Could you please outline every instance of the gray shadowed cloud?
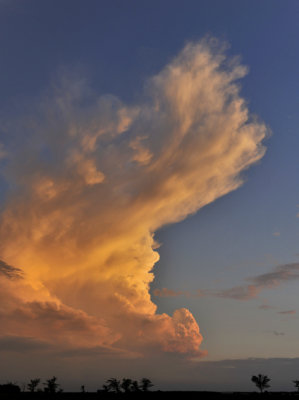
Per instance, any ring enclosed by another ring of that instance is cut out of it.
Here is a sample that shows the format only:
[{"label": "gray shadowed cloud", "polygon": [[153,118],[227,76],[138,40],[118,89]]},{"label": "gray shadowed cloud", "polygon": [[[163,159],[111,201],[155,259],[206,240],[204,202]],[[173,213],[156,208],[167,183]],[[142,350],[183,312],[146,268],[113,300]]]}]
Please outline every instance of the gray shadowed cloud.
[{"label": "gray shadowed cloud", "polygon": [[136,358],[141,357],[139,353],[130,352],[115,348],[102,346],[94,346],[89,348],[85,347],[75,347],[63,349],[57,352],[59,356],[65,358],[82,357],[86,358],[103,357],[116,357],[117,359],[122,358],[128,359],[132,358]]},{"label": "gray shadowed cloud", "polygon": [[33,337],[26,337],[10,335],[0,337],[0,352],[17,352],[19,353],[36,351],[49,350],[51,347],[51,345],[45,341],[40,340]]},{"label": "gray shadowed cloud", "polygon": [[274,330],[274,331],[271,332],[276,336],[283,336],[286,334],[283,332],[279,332]]},{"label": "gray shadowed cloud", "polygon": [[288,281],[299,278],[299,263],[294,263],[290,264],[282,265],[277,267],[271,272],[256,276],[256,277],[247,279],[257,286],[266,287],[270,287],[277,286],[283,282]]},{"label": "gray shadowed cloud", "polygon": [[86,347],[62,346],[58,343],[55,345],[46,341],[39,339],[35,337],[25,336],[7,335],[0,337],[0,353],[7,353],[14,352],[12,353],[28,354],[35,353],[40,354],[45,352],[54,355],[65,358],[80,357],[96,357],[103,356],[116,357],[135,358],[141,355],[135,353],[127,354],[129,353],[120,349],[105,346],[93,346],[88,348]]},{"label": "gray shadowed cloud", "polygon": [[0,260],[0,277],[1,275],[3,276],[10,279],[19,279],[23,278],[23,271],[20,269],[7,264],[7,263],[2,260]]}]

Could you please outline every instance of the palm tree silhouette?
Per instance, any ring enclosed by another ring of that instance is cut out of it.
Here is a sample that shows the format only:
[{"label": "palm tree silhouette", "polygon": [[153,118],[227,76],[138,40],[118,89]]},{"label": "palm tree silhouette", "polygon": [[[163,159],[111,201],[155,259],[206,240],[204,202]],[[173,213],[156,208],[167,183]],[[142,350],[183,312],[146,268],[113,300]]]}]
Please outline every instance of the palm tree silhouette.
[{"label": "palm tree silhouette", "polygon": [[137,380],[133,380],[135,381],[132,381],[131,387],[131,391],[134,392],[139,392],[140,390],[140,388],[138,384]]},{"label": "palm tree silhouette", "polygon": [[125,393],[127,393],[131,391],[132,380],[128,378],[123,378],[122,380],[121,387]]},{"label": "palm tree silhouette", "polygon": [[142,378],[140,386],[142,391],[146,391],[145,392],[149,391],[149,388],[154,386],[152,382],[147,378]]},{"label": "palm tree silhouette", "polygon": [[40,379],[38,378],[34,379],[31,379],[29,383],[27,385],[28,390],[31,392],[35,392],[35,390],[39,384],[40,383]]},{"label": "palm tree silhouette", "polygon": [[111,378],[106,381],[107,384],[103,386],[105,390],[118,393],[121,391],[120,388],[120,381],[115,378]]},{"label": "palm tree silhouette", "polygon": [[296,387],[299,392],[299,380],[294,380],[293,382],[295,387]]},{"label": "palm tree silhouette", "polygon": [[57,382],[57,377],[53,376],[52,378],[47,380],[44,384],[45,386],[44,391],[45,389],[45,392],[53,394],[57,392],[59,386],[60,386]]},{"label": "palm tree silhouette", "polygon": [[251,380],[259,389],[262,394],[264,390],[264,389],[269,387],[271,386],[267,383],[271,380],[267,375],[258,374],[257,376],[252,376]]}]

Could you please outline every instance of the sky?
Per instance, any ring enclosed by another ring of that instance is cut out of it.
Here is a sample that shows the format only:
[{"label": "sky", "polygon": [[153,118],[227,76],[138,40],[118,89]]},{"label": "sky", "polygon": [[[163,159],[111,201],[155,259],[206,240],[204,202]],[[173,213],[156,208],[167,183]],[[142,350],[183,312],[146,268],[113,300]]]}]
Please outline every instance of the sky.
[{"label": "sky", "polygon": [[79,390],[84,383],[87,390],[96,390],[110,377],[150,378],[158,389],[221,390],[254,390],[250,378],[253,374],[264,373],[270,377],[272,390],[292,390],[292,380],[298,379],[299,349],[299,250],[298,126],[299,84],[298,20],[299,6],[297,0],[185,0],[144,1],[97,0],[1,0],[0,5],[0,217],[0,380],[23,383],[38,376],[43,381],[55,375],[65,390]]}]

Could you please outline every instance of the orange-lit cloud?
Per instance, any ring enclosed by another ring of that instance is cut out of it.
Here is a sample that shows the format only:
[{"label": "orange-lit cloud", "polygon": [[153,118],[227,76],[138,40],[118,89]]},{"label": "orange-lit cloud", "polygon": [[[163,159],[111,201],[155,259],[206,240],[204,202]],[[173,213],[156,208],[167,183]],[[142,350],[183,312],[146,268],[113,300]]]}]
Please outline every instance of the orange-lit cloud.
[{"label": "orange-lit cloud", "polygon": [[113,96],[103,96],[98,99],[90,98],[83,81],[65,82],[35,110],[36,118],[29,118],[24,122],[15,142],[5,147],[6,163],[3,172],[12,185],[1,217],[0,240],[0,257],[6,264],[22,269],[22,279],[16,280],[6,276],[1,277],[0,334],[14,336],[21,332],[24,336],[81,347],[107,346],[141,354],[154,351],[176,352],[193,356],[201,356],[199,348],[202,338],[197,324],[189,310],[183,308],[175,311],[173,315],[157,314],[149,293],[149,287],[154,278],[152,269],[159,258],[154,237],[155,231],[165,225],[179,221],[221,196],[239,187],[243,183],[240,173],[260,159],[266,151],[261,143],[266,134],[266,126],[249,116],[246,103],[240,96],[237,81],[245,75],[246,69],[235,60],[227,60],[223,50],[214,40],[204,40],[198,43],[188,44],[174,60],[148,82],[143,102],[133,105],[126,105]]}]

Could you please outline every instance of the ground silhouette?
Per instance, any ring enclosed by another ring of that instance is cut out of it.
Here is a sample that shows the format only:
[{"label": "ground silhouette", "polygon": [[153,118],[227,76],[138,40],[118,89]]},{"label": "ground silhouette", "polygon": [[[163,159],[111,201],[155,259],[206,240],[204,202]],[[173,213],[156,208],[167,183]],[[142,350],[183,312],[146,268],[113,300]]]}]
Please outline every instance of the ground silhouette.
[{"label": "ground silhouette", "polygon": [[28,384],[23,386],[23,390],[15,383],[9,382],[4,384],[0,384],[0,400],[128,400],[132,399],[157,400],[175,399],[176,398],[184,400],[247,400],[264,399],[275,400],[281,399],[290,400],[294,399],[299,400],[299,381],[292,381],[295,385],[296,391],[290,392],[267,392],[265,389],[270,387],[269,383],[270,379],[267,375],[258,374],[251,377],[251,381],[256,385],[260,392],[226,392],[204,391],[170,391],[150,390],[154,385],[149,378],[142,378],[139,382],[130,378],[123,378],[121,381],[116,378],[109,378],[100,389],[95,392],[87,392],[85,385],[81,385],[81,390],[77,392],[63,392],[55,376],[47,380],[43,384],[43,388],[38,386],[41,381],[39,378],[31,379]]}]

